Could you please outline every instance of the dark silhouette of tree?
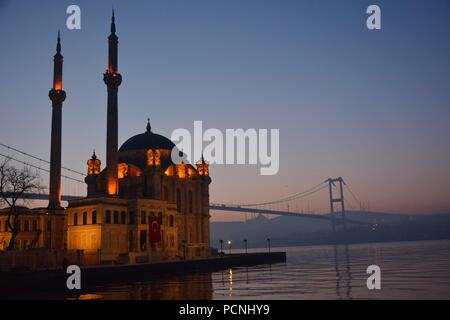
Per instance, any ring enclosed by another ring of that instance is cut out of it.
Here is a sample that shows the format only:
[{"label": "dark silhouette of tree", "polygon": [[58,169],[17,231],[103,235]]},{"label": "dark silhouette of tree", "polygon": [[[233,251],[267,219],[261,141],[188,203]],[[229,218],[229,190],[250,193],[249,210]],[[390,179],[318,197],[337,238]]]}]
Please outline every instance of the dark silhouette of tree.
[{"label": "dark silhouette of tree", "polygon": [[44,188],[40,183],[40,177],[38,172],[33,172],[30,168],[26,166],[21,169],[18,169],[8,163],[10,159],[5,159],[0,165],[0,204],[2,207],[6,205],[9,209],[6,223],[12,235],[7,250],[14,250],[16,237],[20,231],[19,228],[19,221],[20,212],[18,204],[20,203],[24,204],[27,200],[25,197],[27,193],[40,193]]}]

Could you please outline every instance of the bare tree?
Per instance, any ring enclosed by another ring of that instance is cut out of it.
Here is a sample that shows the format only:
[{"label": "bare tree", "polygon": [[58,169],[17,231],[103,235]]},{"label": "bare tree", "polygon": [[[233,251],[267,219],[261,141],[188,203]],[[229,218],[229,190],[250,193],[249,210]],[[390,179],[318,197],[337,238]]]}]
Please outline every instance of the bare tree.
[{"label": "bare tree", "polygon": [[27,193],[40,193],[44,188],[40,183],[40,177],[38,172],[33,172],[30,168],[26,166],[21,169],[17,169],[9,164],[10,159],[6,158],[0,165],[0,204],[5,205],[9,208],[6,222],[9,230],[11,230],[12,234],[7,250],[15,250],[15,241],[19,231],[19,219],[20,211],[17,204],[27,202],[25,197]]}]

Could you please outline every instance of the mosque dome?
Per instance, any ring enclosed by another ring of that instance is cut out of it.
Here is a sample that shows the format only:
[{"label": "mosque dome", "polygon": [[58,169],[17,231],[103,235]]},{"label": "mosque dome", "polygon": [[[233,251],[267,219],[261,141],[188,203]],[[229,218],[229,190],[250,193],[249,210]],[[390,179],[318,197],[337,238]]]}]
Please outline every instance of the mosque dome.
[{"label": "mosque dome", "polygon": [[134,136],[130,138],[120,147],[119,151],[140,150],[147,150],[152,149],[156,150],[159,149],[172,150],[175,145],[171,140],[161,135],[153,133],[151,129],[150,123],[148,121],[146,132]]}]

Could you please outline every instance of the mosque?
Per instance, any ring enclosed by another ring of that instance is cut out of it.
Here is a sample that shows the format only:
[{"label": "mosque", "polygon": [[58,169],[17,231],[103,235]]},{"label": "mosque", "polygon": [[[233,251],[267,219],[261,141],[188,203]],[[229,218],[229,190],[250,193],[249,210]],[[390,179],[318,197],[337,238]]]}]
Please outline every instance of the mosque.
[{"label": "mosque", "polygon": [[[20,230],[17,239],[19,249],[47,248],[64,253],[68,260],[84,264],[117,263],[139,263],[155,261],[199,258],[210,256],[209,197],[209,185],[211,181],[208,164],[202,157],[195,165],[184,163],[174,164],[170,156],[175,143],[165,137],[153,132],[149,119],[144,132],[130,138],[118,148],[118,90],[123,78],[118,70],[118,37],[116,33],[115,17],[113,11],[111,23],[111,32],[108,38],[108,66],[103,76],[107,89],[107,118],[106,165],[102,170],[100,161],[94,152],[87,162],[87,197],[70,201],[65,209],[61,204],[61,152],[62,106],[67,94],[63,89],[63,59],[59,33],[54,61],[54,72],[53,87],[49,93],[52,109],[49,203],[47,208],[21,208],[24,212],[20,218]],[[3,208],[0,212],[0,250],[4,249],[11,235],[4,220],[6,212]]]}]

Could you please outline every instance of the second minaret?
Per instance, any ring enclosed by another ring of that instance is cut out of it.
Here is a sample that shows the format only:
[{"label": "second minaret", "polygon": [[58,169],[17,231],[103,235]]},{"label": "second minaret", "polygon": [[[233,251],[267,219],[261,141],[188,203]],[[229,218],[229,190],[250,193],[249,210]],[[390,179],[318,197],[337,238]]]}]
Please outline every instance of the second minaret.
[{"label": "second minaret", "polygon": [[49,193],[49,203],[48,208],[52,210],[58,210],[62,209],[61,204],[61,149],[62,127],[62,108],[63,102],[66,98],[66,94],[64,90],[62,90],[63,86],[62,76],[63,68],[63,57],[61,53],[60,35],[58,31],[58,35],[56,53],[54,56],[54,73],[53,86],[49,93],[49,97],[52,102],[52,116],[51,139],[50,170]]},{"label": "second minaret", "polygon": [[118,149],[118,88],[122,81],[121,73],[118,73],[118,38],[116,34],[115,20],[114,11],[112,12],[111,33],[108,39],[108,68],[104,74],[104,81],[107,87],[107,131],[106,154],[106,194],[114,196],[118,194],[118,157],[117,153]]}]

